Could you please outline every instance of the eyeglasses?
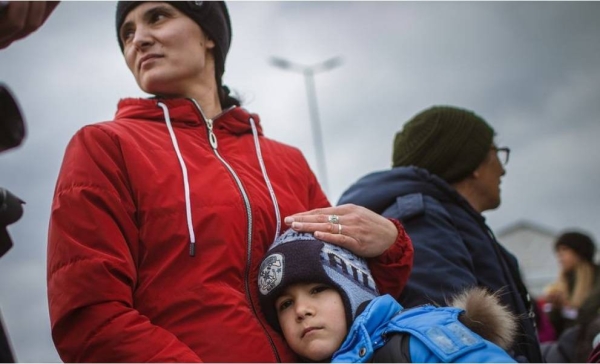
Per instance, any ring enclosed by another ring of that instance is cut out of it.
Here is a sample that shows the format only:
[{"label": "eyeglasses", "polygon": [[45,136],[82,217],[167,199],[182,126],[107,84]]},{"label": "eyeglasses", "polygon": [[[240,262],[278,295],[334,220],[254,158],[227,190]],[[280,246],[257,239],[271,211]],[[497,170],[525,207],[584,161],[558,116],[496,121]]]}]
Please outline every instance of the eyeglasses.
[{"label": "eyeglasses", "polygon": [[499,160],[503,166],[507,165],[509,158],[510,152],[510,148],[506,147],[499,147],[501,148],[496,147],[492,147],[492,149],[496,151]]}]

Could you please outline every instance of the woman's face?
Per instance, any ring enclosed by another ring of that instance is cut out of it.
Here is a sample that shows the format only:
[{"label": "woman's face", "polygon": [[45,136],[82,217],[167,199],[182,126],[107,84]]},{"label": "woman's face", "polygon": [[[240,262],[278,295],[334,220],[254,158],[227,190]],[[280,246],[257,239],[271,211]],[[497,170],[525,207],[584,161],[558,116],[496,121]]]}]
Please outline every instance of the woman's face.
[{"label": "woman's face", "polygon": [[570,271],[575,268],[575,267],[581,260],[579,256],[575,252],[575,251],[570,248],[563,245],[558,245],[556,252],[557,258],[561,266],[562,270],[566,271]]},{"label": "woman's face", "polygon": [[216,45],[192,19],[168,3],[158,2],[147,2],[138,6],[129,12],[122,25],[119,34],[124,46],[124,54],[126,62],[141,89],[150,94],[177,97],[191,96],[200,86],[211,86],[215,81],[214,61],[212,50]]}]

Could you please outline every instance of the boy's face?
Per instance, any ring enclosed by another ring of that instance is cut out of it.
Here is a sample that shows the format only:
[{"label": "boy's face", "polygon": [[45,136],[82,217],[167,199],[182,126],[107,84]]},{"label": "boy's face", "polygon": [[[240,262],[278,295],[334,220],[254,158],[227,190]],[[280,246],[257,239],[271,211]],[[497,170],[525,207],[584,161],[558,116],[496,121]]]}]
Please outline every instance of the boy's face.
[{"label": "boy's face", "polygon": [[329,286],[321,284],[307,284],[303,283],[289,286],[275,302],[275,307],[284,336],[288,344],[294,352],[303,357],[315,361],[319,361],[329,359],[337,351],[344,340],[347,333],[347,328],[345,311],[342,299],[337,290]]}]

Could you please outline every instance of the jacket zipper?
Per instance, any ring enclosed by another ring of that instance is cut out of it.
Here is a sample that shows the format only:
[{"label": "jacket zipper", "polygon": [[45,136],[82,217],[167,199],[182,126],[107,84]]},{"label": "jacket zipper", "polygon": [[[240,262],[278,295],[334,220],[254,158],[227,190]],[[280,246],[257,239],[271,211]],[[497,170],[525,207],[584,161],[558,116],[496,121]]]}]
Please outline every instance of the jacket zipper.
[{"label": "jacket zipper", "polygon": [[[201,116],[204,120],[206,124],[209,142],[215,155],[226,168],[233,177],[244,201],[248,221],[247,240],[247,257],[244,280],[246,295],[253,313],[263,330],[270,343],[272,350],[275,355],[277,362],[281,362],[280,356],[272,339],[263,323],[259,318],[250,292],[250,275],[251,259],[252,235],[253,217],[248,196],[236,172],[218,152],[218,142],[213,130],[214,120],[205,116],[200,106],[194,99],[190,99],[195,105]],[[230,108],[215,116],[215,119],[219,117],[232,108]]]}]

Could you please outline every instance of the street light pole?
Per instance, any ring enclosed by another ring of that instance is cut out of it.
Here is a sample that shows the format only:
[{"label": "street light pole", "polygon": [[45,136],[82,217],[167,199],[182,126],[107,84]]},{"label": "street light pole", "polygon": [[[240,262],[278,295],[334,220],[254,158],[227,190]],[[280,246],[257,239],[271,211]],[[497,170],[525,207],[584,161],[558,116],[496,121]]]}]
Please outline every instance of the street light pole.
[{"label": "street light pole", "polygon": [[333,69],[341,64],[341,57],[335,57],[311,66],[300,65],[281,58],[271,57],[271,64],[279,68],[303,74],[304,75],[311,122],[311,129],[313,133],[313,138],[317,160],[317,167],[322,187],[326,194],[329,193],[326,163],[324,152],[318,108],[317,104],[316,89],[314,79],[315,74]]},{"label": "street light pole", "polygon": [[326,162],[322,134],[317,103],[315,83],[314,82],[314,74],[312,69],[305,69],[304,73],[311,124],[311,129],[313,132],[313,136],[317,160],[318,171],[321,178],[321,183],[326,194],[329,192]]}]

